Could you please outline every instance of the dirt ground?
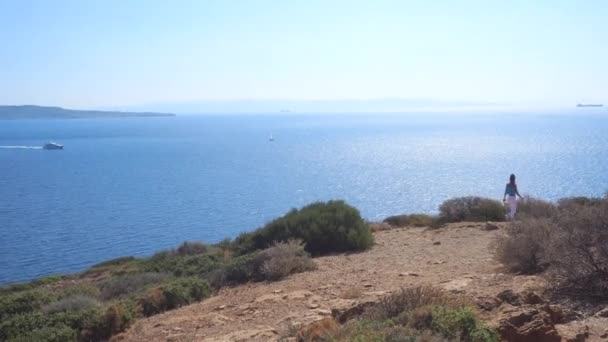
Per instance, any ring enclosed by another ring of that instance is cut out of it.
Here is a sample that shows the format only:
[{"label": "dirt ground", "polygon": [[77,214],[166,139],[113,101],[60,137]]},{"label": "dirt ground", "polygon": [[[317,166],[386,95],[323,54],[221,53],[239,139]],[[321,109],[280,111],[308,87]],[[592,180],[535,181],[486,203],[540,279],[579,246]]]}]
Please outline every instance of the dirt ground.
[{"label": "dirt ground", "polygon": [[[525,290],[542,292],[543,280],[536,276],[521,276],[504,273],[492,256],[491,243],[502,229],[487,231],[484,223],[460,223],[436,230],[421,228],[400,228],[375,232],[376,245],[366,252],[314,258],[319,268],[314,271],[293,275],[281,281],[253,283],[223,289],[216,295],[202,302],[138,321],[126,332],[116,337],[115,340],[151,342],[158,341],[275,341],[302,325],[332,314],[332,310],[338,310],[356,303],[376,300],[380,297],[400,288],[426,284],[441,287],[449,291],[473,298],[496,295],[507,288],[517,292]],[[589,318],[586,322],[590,331],[590,340],[599,340],[608,324],[608,319]],[[568,330],[569,326],[563,326],[561,330]]]}]

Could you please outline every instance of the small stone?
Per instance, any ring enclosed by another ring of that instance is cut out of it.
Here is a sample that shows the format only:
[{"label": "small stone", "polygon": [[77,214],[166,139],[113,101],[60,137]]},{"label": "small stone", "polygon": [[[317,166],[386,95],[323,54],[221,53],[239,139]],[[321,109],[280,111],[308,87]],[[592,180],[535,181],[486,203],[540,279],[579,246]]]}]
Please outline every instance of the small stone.
[{"label": "small stone", "polygon": [[364,287],[369,288],[374,286],[371,284],[363,284]]},{"label": "small stone", "polygon": [[308,308],[313,309],[319,308],[320,305],[318,303],[310,302],[308,303],[307,304]]},{"label": "small stone", "polygon": [[278,294],[283,292],[283,290],[279,289],[278,290],[274,290],[273,293]]},{"label": "small stone", "polygon": [[440,241],[437,241],[433,242],[433,245],[441,245],[441,242]]},{"label": "small stone", "polygon": [[159,323],[156,323],[152,326],[155,327],[159,327],[165,325],[161,322],[157,322]]},{"label": "small stone", "polygon": [[498,230],[499,228],[499,226],[493,223],[488,221],[485,225],[484,228],[486,231]]},{"label": "small stone", "polygon": [[222,310],[226,308],[226,305],[221,305],[217,307],[216,306],[215,310]]}]

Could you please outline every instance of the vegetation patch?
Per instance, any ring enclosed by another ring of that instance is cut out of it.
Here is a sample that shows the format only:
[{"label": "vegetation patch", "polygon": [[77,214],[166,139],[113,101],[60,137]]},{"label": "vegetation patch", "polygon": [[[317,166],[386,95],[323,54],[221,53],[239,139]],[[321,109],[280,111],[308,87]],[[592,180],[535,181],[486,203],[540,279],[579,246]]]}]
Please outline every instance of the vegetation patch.
[{"label": "vegetation patch", "polygon": [[364,250],[372,246],[373,242],[373,237],[368,225],[361,217],[359,211],[342,201],[330,201],[310,204],[300,209],[293,209],[287,214],[252,232],[242,234],[235,239],[233,248],[237,254],[245,254],[270,247],[274,242],[283,242],[294,239],[304,241],[306,250],[313,255],[321,255],[334,252],[340,252]]},{"label": "vegetation patch", "polygon": [[326,340],[341,341],[439,341],[452,340],[476,342],[492,342],[499,341],[498,334],[479,319],[476,311],[463,300],[446,293],[439,289],[425,286],[410,288],[403,288],[399,291],[384,298],[377,304],[367,311],[358,319],[349,321],[336,332],[326,336]]},{"label": "vegetation patch", "polygon": [[498,238],[495,248],[495,257],[513,272],[532,273],[543,272],[555,289],[576,296],[589,296],[601,298],[608,298],[608,230],[608,198],[591,198],[577,197],[559,200],[554,210],[542,212],[548,217],[538,218],[524,215],[517,221],[511,223],[502,237]]},{"label": "vegetation patch", "polygon": [[439,220],[443,222],[457,222],[470,221],[474,222],[493,221],[505,221],[505,209],[503,204],[496,200],[486,198],[469,196],[450,199],[443,202],[439,208]]},{"label": "vegetation patch", "polygon": [[439,218],[434,216],[423,214],[412,214],[408,215],[401,215],[389,216],[382,221],[394,227],[430,227],[434,225]]}]

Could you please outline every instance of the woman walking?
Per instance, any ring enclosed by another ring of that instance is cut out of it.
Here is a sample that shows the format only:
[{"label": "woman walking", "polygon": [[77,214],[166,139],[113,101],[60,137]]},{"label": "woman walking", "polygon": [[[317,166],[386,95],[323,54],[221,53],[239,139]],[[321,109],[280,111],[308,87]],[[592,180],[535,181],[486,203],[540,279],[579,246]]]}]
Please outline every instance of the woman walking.
[{"label": "woman walking", "polygon": [[[522,196],[519,194],[515,180],[515,175],[511,174],[509,179],[509,183],[506,184],[506,186],[503,198],[503,202],[508,203],[509,207],[509,211],[505,218],[508,220],[513,220],[515,216],[517,208],[517,195],[522,200]],[[506,199],[508,195],[508,200]]]}]

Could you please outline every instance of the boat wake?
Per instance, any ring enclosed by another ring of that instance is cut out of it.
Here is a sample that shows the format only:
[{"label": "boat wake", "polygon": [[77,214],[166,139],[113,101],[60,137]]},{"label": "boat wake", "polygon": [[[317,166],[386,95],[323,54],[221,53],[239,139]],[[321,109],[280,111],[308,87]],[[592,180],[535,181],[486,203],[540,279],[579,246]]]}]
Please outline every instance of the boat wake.
[{"label": "boat wake", "polygon": [[40,146],[0,146],[0,149],[44,149]]}]

